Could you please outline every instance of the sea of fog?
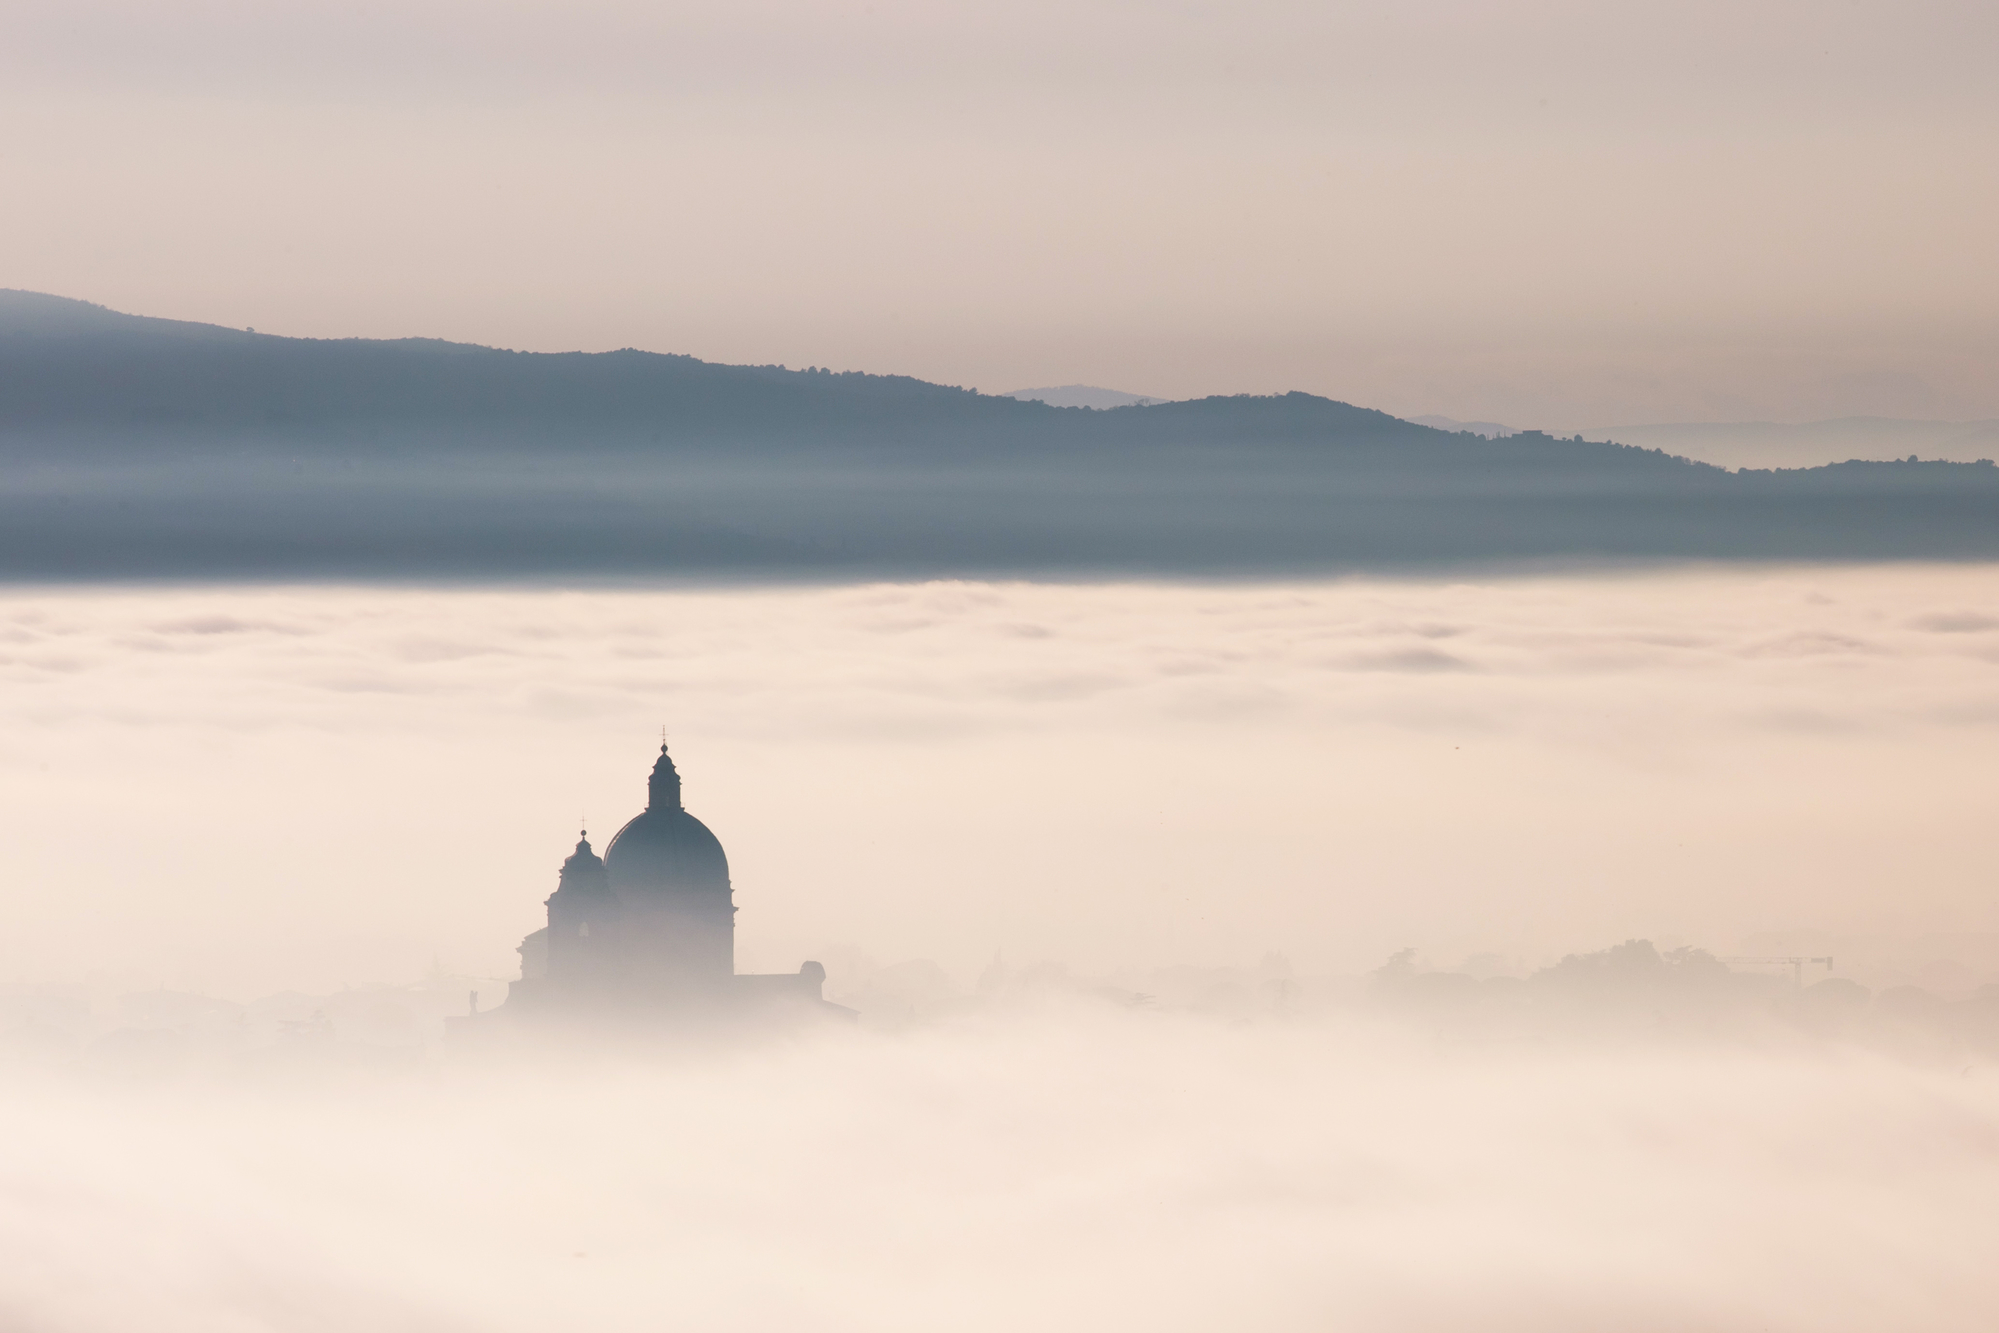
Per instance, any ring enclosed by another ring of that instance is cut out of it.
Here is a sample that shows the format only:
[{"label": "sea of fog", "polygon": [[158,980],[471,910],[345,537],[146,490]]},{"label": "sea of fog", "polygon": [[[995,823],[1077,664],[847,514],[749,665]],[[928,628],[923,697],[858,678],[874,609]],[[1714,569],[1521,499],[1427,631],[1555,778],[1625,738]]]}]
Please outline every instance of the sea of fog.
[{"label": "sea of fog", "polygon": [[1990,813],[1999,737],[1999,580],[1990,566],[1791,569],[1509,580],[1221,586],[889,585],[806,590],[556,591],[233,588],[0,592],[0,798],[11,815],[0,855],[11,928],[0,937],[0,981],[202,993],[232,1000],[469,976],[496,1002],[582,823],[600,846],[638,808],[663,727],[685,779],[687,804],[727,845],[738,897],[743,970],[788,970],[819,957],[838,991],[870,969],[927,959],[964,987],[996,958],[1109,976],[1175,965],[1250,966],[1274,949],[1303,976],[1358,976],[1412,946],[1426,965],[1525,973],[1569,953],[1638,938],[1735,954],[1832,954],[1845,977],[1963,994],[1999,977]]},{"label": "sea of fog", "polygon": [[961,1018],[890,1036],[855,1029],[716,1051],[612,1059],[542,1054],[397,1072],[284,1060],[168,1079],[131,1070],[12,1073],[0,1111],[0,1326],[43,1333],[505,1333],[821,1329],[843,1333],[1125,1328],[1570,1333],[1984,1331],[1999,1317],[1990,1259],[1999,1238],[1999,1081],[1990,1062],[1966,1071],[1837,1050],[1449,1048],[1352,1024],[1215,1021],[1075,1002]]},{"label": "sea of fog", "polygon": [[[1983,1330],[1998,1320],[1999,918],[1990,814],[1999,713],[1999,570],[1953,565],[1241,585],[932,584],[803,589],[21,588],[0,592],[0,796],[9,812],[0,878],[0,1328],[70,1333],[152,1330],[938,1329]],[[859,1023],[629,1049],[442,1041],[443,1016],[497,1004],[582,820],[599,846],[638,809],[663,726],[697,813],[730,850],[743,971],[818,961]],[[1805,972],[1718,957],[1830,956]]]}]

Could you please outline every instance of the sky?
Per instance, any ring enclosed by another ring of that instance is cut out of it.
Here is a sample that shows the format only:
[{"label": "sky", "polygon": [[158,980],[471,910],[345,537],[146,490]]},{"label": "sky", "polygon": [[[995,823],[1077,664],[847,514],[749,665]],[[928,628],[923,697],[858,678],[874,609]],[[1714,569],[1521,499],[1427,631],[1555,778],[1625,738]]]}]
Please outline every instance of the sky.
[{"label": "sky", "polygon": [[1985,566],[1722,570],[1493,580],[1197,585],[892,584],[810,589],[13,589],[0,594],[0,798],[12,813],[0,873],[14,887],[0,973],[13,985],[173,990],[233,999],[470,975],[498,1002],[582,824],[599,847],[638,810],[664,725],[693,810],[728,848],[739,909],[738,970],[787,971],[822,960],[831,994],[851,993],[873,969],[924,960],[964,991],[995,962],[1111,979],[1173,966],[1253,968],[1274,951],[1301,977],[1358,979],[1408,947],[1425,967],[1525,974],[1568,955],[1640,938],[1728,955],[1832,954],[1845,978],[1964,996],[1999,978],[1988,812],[1998,711],[1999,598]]},{"label": "sky", "polygon": [[1165,3],[722,3],[185,2],[5,0],[0,65],[0,285],[84,298],[125,310],[307,336],[432,336],[538,350],[645,348],[718,360],[905,373],[991,391],[1082,382],[1164,397],[1301,389],[1393,411],[1561,429],[1682,420],[1805,420],[1859,414],[1949,419],[1999,416],[1999,273],[1988,252],[1999,218],[1998,10],[1980,0],[1665,2]]}]

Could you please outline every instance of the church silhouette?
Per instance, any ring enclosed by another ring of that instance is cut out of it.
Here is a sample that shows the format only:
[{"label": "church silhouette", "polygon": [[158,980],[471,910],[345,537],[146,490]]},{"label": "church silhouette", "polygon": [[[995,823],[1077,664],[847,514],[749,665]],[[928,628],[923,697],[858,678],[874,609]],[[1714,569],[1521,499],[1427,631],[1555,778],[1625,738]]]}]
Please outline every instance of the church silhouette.
[{"label": "church silhouette", "polygon": [[499,1012],[515,1019],[646,1020],[790,1012],[853,1017],[853,1011],[823,1001],[824,967],[808,961],[796,973],[756,975],[735,973],[734,936],[736,910],[726,854],[718,838],[682,804],[681,777],[663,743],[648,783],[648,806],[613,837],[600,859],[584,835],[561,868],[557,890],[546,900],[547,925],[522,940],[522,974]]}]

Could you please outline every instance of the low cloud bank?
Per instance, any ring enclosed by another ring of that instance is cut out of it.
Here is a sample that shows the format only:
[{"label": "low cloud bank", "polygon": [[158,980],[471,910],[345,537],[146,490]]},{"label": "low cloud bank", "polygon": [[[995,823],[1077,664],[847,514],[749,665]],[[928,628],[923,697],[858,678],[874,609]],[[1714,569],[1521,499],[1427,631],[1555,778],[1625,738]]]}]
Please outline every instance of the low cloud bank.
[{"label": "low cloud bank", "polygon": [[[748,592],[343,590],[18,591],[0,599],[0,796],[9,802],[10,933],[0,952],[0,1325],[45,1333],[599,1330],[1276,1329],[1851,1333],[1990,1329],[1999,1135],[1988,799],[1999,629],[1991,569],[1976,567],[1211,587],[958,584]],[[599,835],[633,812],[664,720],[697,811],[731,850],[744,971],[826,962],[829,992],[864,1023],[716,1049],[474,1052],[437,1043],[444,1016],[497,1001],[581,815]],[[1719,958],[1833,955],[1797,988],[1788,969]]]},{"label": "low cloud bank", "polygon": [[701,1049],[727,1048],[743,1039],[851,1026],[878,1035],[925,1033],[1099,1011],[1123,1011],[1175,1022],[1361,1027],[1443,1048],[1503,1052],[1529,1047],[1587,1053],[1669,1051],[1880,1056],[1916,1066],[1967,1069],[1999,1059],[1999,983],[1956,996],[1898,984],[1879,991],[1832,972],[1832,957],[1724,958],[1687,945],[1663,952],[1648,940],[1572,955],[1523,976],[1509,974],[1497,954],[1478,955],[1453,971],[1427,967],[1407,948],[1361,977],[1305,975],[1274,950],[1253,967],[1170,966],[1109,976],[1079,974],[1054,960],[1011,966],[997,956],[969,986],[924,958],[883,966],[852,949],[837,952],[831,986],[835,1007],[804,1019],[753,1016],[718,1026],[574,1027],[507,1006],[508,989],[476,978],[440,975],[407,985],[352,988],[318,996],[291,990],[244,1003],[164,989],[109,995],[85,985],[0,987],[0,1067],[82,1075],[137,1076],[152,1080],[260,1075],[292,1067],[420,1072],[480,1055],[530,1055],[551,1038],[565,1052],[584,1042],[609,1050],[635,1039]]},{"label": "low cloud bank", "polygon": [[1522,976],[1573,951],[1633,938],[1730,954],[1834,954],[1842,975],[1876,990],[1912,984],[1956,1000],[1999,978],[1986,798],[1999,705],[1999,603],[1990,566],[1830,568],[1442,582],[1367,581],[1226,586],[937,584],[782,590],[15,589],[0,598],[0,795],[13,815],[4,854],[15,927],[0,945],[0,980],[37,986],[87,980],[109,995],[161,988],[235,999],[397,985],[438,972],[501,988],[583,819],[600,840],[639,808],[654,738],[667,725],[694,809],[730,849],[744,970],[784,970],[858,946],[879,960],[928,958],[968,986],[997,951],[1106,977],[1176,963],[1212,969],[1281,949],[1306,976],[1358,976],[1412,945],[1439,971],[1488,953]]},{"label": "low cloud bank", "polygon": [[827,1031],[717,1052],[452,1059],[440,1067],[382,1072],[292,1058],[221,1074],[9,1072],[0,1122],[0,1323],[52,1333],[390,1330],[709,1329],[1214,1329],[1769,1330],[1988,1329],[1999,1312],[1987,1269],[1999,1228],[1987,1203],[1999,1181],[1999,1081],[1990,1062],[1943,1068],[1856,1051],[1443,1044],[1359,1018],[1230,1021],[1044,994],[899,1032]]}]

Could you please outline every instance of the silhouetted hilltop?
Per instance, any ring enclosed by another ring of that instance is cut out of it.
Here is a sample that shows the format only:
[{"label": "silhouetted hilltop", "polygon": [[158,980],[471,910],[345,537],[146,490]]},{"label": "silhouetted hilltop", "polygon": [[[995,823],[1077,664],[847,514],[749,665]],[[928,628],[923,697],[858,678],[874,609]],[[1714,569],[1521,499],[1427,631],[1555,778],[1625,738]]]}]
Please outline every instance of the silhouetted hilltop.
[{"label": "silhouetted hilltop", "polygon": [[1312,395],[1240,396],[1095,410],[994,396],[899,376],[720,364],[645,352],[529,354],[432,340],[311,340],[132,316],[41,294],[0,291],[0,576],[39,578],[215,575],[420,577],[683,572],[791,577],[1059,572],[1290,572],[1502,560],[1988,558],[1999,555],[1999,471],[1990,466],[1905,462],[1738,474],[1654,450],[1525,431],[1499,439],[1437,429]]},{"label": "silhouetted hilltop", "polygon": [[13,289],[0,289],[0,338],[51,341],[75,337],[125,336],[162,338],[225,339],[242,337],[244,332],[208,324],[130,315],[91,302]]},{"label": "silhouetted hilltop", "polygon": [[[759,443],[872,446],[914,443],[932,454],[965,444],[1005,452],[1178,446],[1347,448],[1353,463],[1465,466],[1559,462],[1570,467],[1629,461],[1644,452],[1527,434],[1515,448],[1425,427],[1375,411],[1302,393],[1225,397],[1098,411],[1059,407],[891,375],[713,364],[688,356],[624,350],[605,353],[526,353],[432,340],[299,339],[119,314],[82,302],[29,293],[0,292],[0,430],[16,441],[61,431],[69,440],[200,434],[212,441],[267,440],[290,452],[309,440],[380,441],[390,431],[409,445],[465,443],[506,450],[540,442],[624,448],[646,444]],[[1653,464],[1674,461],[1652,450]]]},{"label": "silhouetted hilltop", "polygon": [[1053,410],[902,377],[710,364],[691,357],[626,350],[606,353],[523,353],[437,340],[300,339],[116,314],[97,307],[28,293],[0,292],[0,429],[199,427],[232,431],[357,426],[515,430],[551,426],[672,431],[847,425],[885,416],[912,422],[967,422],[1003,413]]},{"label": "silhouetted hilltop", "polygon": [[1163,403],[1163,399],[1090,385],[1072,384],[1007,391],[1004,396],[1056,406],[1085,407],[1098,410]]}]

